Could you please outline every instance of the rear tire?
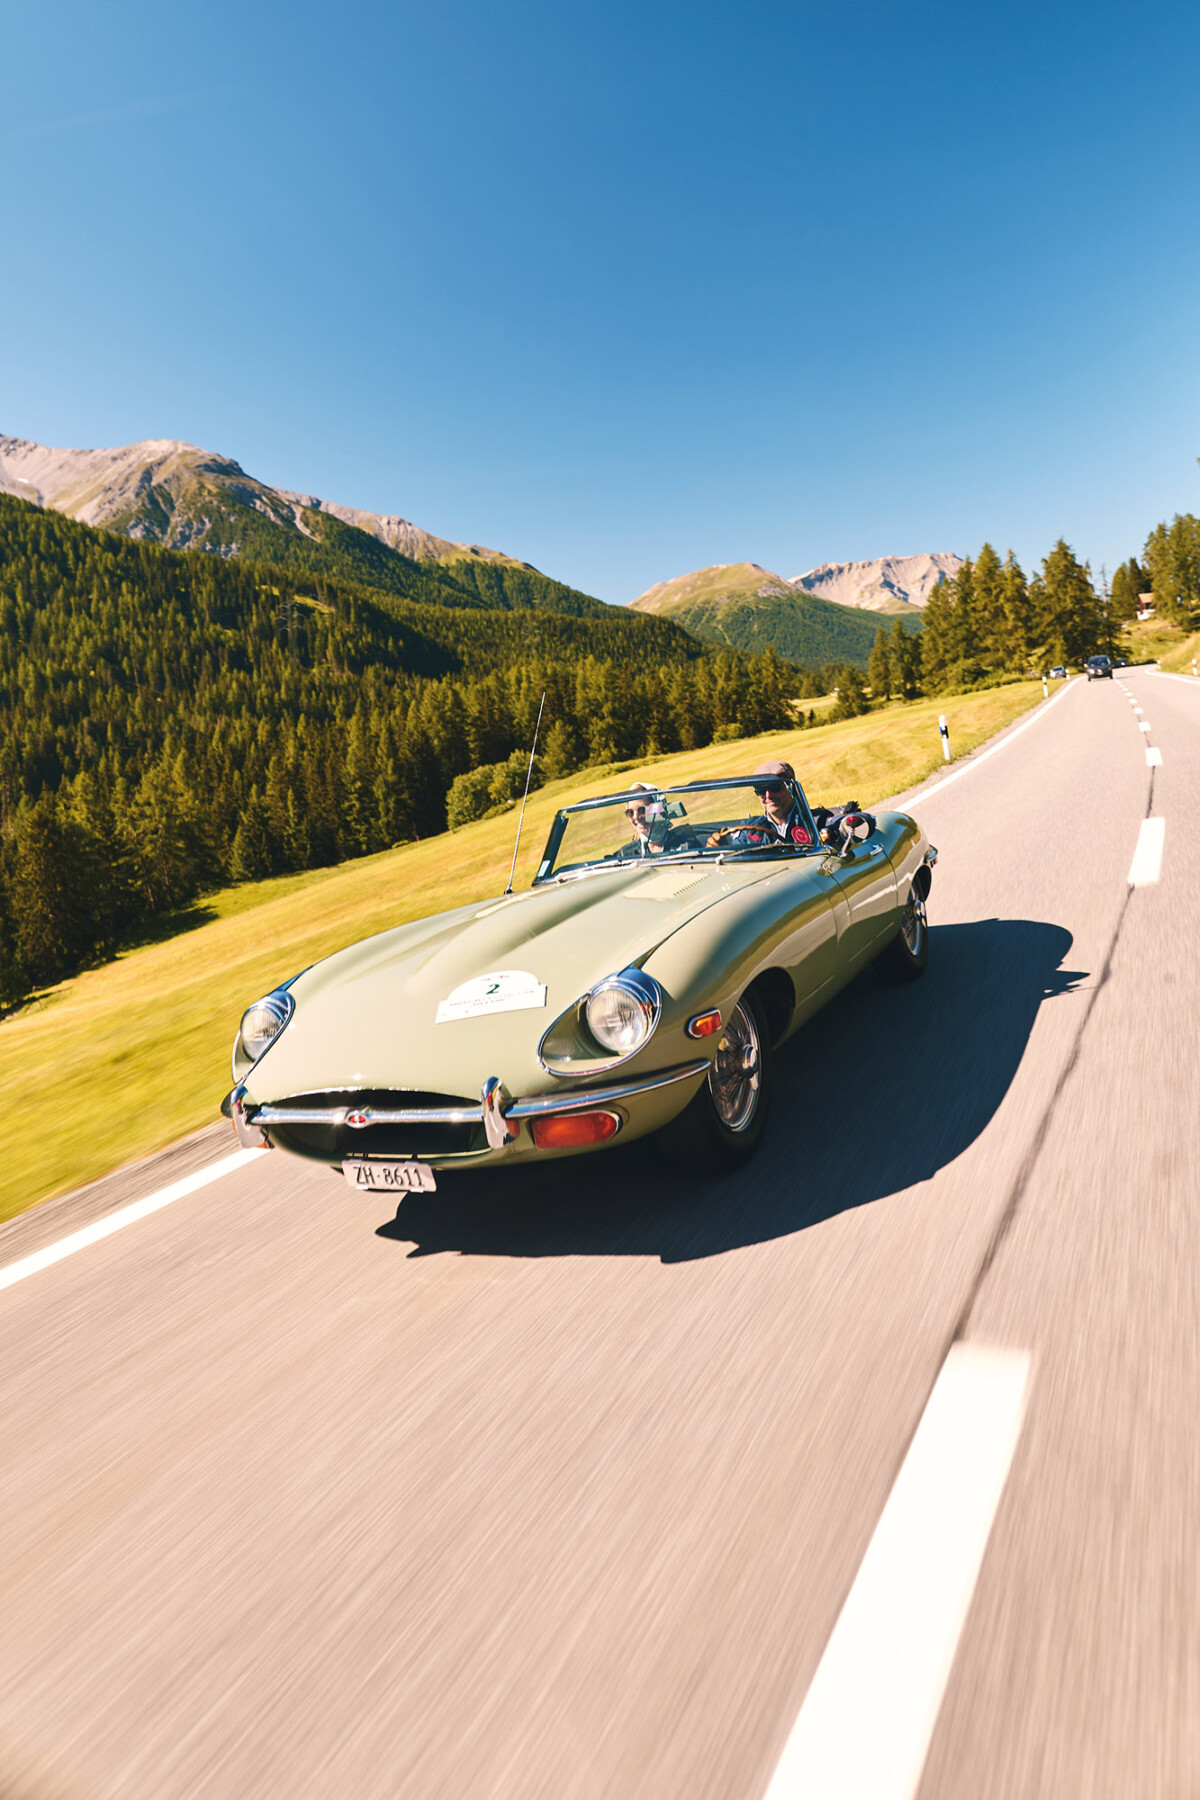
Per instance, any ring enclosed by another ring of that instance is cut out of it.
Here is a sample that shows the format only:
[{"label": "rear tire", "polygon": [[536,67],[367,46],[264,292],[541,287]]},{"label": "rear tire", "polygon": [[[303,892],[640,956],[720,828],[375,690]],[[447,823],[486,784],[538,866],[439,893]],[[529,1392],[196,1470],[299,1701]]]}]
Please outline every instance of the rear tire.
[{"label": "rear tire", "polygon": [[872,965],[885,982],[898,985],[916,980],[924,973],[928,960],[928,926],[924,903],[914,889],[910,890],[898,933]]},{"label": "rear tire", "polygon": [[721,1034],[721,1044],[708,1075],[685,1109],[656,1135],[661,1149],[673,1163],[707,1176],[729,1172],[745,1164],[757,1151],[766,1127],[772,1087],[772,1043],[765,1010],[754,992],[747,992],[733,1010]]}]

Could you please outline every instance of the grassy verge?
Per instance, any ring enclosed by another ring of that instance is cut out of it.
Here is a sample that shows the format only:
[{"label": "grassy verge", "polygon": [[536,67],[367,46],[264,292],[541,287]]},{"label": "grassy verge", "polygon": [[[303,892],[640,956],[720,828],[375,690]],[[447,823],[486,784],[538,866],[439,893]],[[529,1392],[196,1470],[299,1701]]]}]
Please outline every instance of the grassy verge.
[{"label": "grassy verge", "polygon": [[1165,656],[1177,654],[1187,635],[1182,629],[1164,620],[1152,618],[1142,621],[1133,620],[1122,627],[1116,639],[1115,656],[1124,656],[1131,663],[1160,659]]},{"label": "grassy verge", "polygon": [[[228,1058],[237,1020],[250,999],[344,944],[407,920],[503,891],[511,853],[515,818],[510,814],[429,840],[326,870],[230,888],[208,897],[181,922],[176,936],[129,950],[115,962],[64,983],[0,1026],[0,1104],[6,1124],[0,1219],[211,1123],[229,1083]],[[654,776],[664,781],[746,773],[768,756],[792,760],[815,804],[855,798],[864,804],[911,786],[942,764],[936,715],[946,712],[955,753],[961,756],[1042,699],[1040,683],[1022,683],[960,697],[884,707],[864,717],[802,731],[776,733],[655,761]],[[569,799],[626,785],[616,777],[632,764],[555,782],[530,799],[516,885],[529,885],[555,808]]]},{"label": "grassy verge", "polygon": [[1191,675],[1193,671],[1193,663],[1200,660],[1200,631],[1188,637],[1160,657],[1160,665],[1163,670],[1170,672]]}]

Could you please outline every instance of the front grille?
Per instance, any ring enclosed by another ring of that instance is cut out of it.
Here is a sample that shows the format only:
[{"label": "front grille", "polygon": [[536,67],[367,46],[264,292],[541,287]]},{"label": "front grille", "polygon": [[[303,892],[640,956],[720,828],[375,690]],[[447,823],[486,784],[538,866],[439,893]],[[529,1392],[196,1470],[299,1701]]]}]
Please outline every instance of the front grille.
[{"label": "front grille", "polygon": [[410,1123],[380,1123],[357,1127],[342,1123],[269,1123],[266,1127],[274,1143],[321,1160],[339,1161],[348,1156],[367,1156],[402,1160],[464,1153],[485,1143],[479,1098],[411,1090],[357,1090],[290,1095],[270,1104],[282,1111],[412,1111],[465,1109],[476,1115],[470,1123],[444,1123],[428,1120]]}]

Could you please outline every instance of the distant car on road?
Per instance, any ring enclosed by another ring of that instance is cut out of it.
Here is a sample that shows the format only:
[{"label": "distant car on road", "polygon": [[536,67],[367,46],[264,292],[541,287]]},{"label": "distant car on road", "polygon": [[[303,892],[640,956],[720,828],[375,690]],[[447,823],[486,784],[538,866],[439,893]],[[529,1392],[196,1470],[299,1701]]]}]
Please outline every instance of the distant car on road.
[{"label": "distant car on road", "polygon": [[1126,668],[1127,664],[1126,659],[1122,658],[1117,658],[1113,666],[1118,669]]},{"label": "distant car on road", "polygon": [[[435,1172],[541,1161],[668,1129],[671,1157],[713,1171],[734,1167],[755,1150],[767,1119],[772,1051],[870,961],[889,980],[907,982],[923,973],[928,953],[927,901],[935,852],[915,820],[902,813],[847,814],[833,846],[823,841],[798,782],[749,776],[603,794],[558,811],[532,888],[401,925],[321,961],[248,1008],[232,1052],[235,1086],[225,1105],[245,1146],[271,1146],[340,1169],[353,1186],[394,1194],[437,1187]],[[762,809],[783,788],[792,809],[783,838]]]},{"label": "distant car on road", "polygon": [[1068,674],[1067,668],[1062,665],[1055,665],[1049,671],[1049,679],[1066,679]]},{"label": "distant car on road", "polygon": [[1089,658],[1086,667],[1086,673],[1088,681],[1100,678],[1112,678],[1113,672],[1113,663],[1107,655],[1099,654]]}]

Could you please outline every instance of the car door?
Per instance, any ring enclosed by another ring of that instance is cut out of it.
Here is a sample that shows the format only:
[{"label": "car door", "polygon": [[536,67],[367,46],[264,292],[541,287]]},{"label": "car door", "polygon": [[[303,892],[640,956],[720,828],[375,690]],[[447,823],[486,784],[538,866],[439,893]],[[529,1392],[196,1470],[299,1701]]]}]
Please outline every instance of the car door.
[{"label": "car door", "polygon": [[822,864],[822,872],[837,892],[835,911],[841,949],[848,968],[853,971],[879,952],[894,933],[897,920],[897,891],[894,871],[882,843],[869,841],[853,845],[844,856],[831,854]]}]

